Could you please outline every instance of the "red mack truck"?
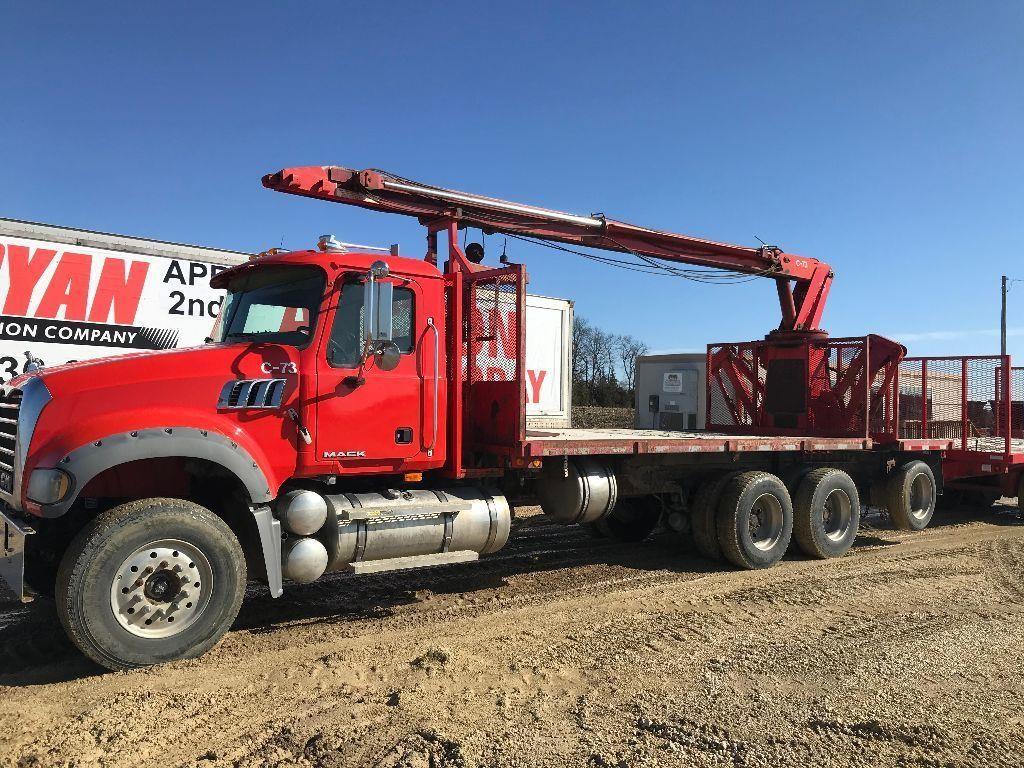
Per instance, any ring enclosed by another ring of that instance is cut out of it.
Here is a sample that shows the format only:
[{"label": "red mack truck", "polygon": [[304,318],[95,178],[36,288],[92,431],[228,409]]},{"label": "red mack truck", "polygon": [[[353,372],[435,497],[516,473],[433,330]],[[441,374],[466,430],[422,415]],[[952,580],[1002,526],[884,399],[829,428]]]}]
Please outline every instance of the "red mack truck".
[{"label": "red mack truck", "polygon": [[[944,485],[984,495],[1017,494],[1020,464],[1012,449],[1021,432],[1008,357],[908,361],[903,346],[877,335],[833,340],[819,326],[834,273],[827,264],[770,247],[743,247],[633,226],[601,215],[580,216],[412,182],[387,172],[315,166],[285,169],[262,179],[268,189],[418,218],[427,230],[424,259],[351,251],[328,239],[316,250],[269,252],[216,274],[211,284],[227,293],[211,344],[47,367],[33,366],[0,390],[0,577],[19,599],[52,593],[65,632],[84,654],[108,669],[125,669],[202,655],[232,626],[250,578],[282,597],[287,583],[310,583],[329,572],[374,573],[471,561],[501,549],[510,535],[511,503],[537,503],[558,523],[589,525],[597,535],[639,542],[663,524],[707,557],[749,569],[773,566],[793,544],[810,557],[845,555],[857,534],[863,502],[885,508],[900,529],[927,527]],[[527,274],[519,263],[485,264],[482,245],[459,246],[459,231],[471,227],[568,249],[597,249],[605,262],[700,279],[757,276],[775,281],[782,320],[762,341],[710,345],[707,360],[707,432],[541,428],[527,424],[524,310]]]}]

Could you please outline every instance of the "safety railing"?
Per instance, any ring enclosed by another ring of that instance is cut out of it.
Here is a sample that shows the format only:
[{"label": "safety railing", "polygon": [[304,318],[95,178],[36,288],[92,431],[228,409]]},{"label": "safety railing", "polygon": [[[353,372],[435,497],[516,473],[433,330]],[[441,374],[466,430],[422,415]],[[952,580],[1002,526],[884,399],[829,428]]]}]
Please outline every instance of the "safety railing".
[{"label": "safety railing", "polygon": [[1024,369],[1011,367],[1010,356],[984,356],[913,357],[904,359],[899,368],[899,436],[905,439],[939,439],[953,441],[955,448],[962,451],[1011,453],[1016,448],[1024,448]]}]

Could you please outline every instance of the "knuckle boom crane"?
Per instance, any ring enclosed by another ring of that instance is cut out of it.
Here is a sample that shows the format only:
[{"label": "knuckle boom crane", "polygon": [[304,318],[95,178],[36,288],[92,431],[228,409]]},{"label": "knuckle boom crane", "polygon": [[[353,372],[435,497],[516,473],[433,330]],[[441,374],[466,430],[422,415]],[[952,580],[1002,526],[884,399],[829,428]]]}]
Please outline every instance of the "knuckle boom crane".
[{"label": "knuckle boom crane", "polygon": [[262,184],[272,190],[417,218],[427,229],[427,261],[437,263],[437,234],[447,232],[449,250],[448,271],[471,273],[484,268],[467,257],[458,244],[457,230],[473,226],[487,233],[498,233],[633,255],[647,265],[668,262],[726,271],[737,276],[762,277],[776,282],[781,319],[763,341],[708,347],[708,427],[726,431],[750,431],[751,427],[769,434],[867,432],[870,423],[892,423],[894,407],[887,396],[906,348],[880,336],[830,341],[820,323],[834,275],[830,266],[819,260],[788,253],[774,246],[748,247],[645,228],[596,214],[584,216],[418,183],[378,169],[355,170],[337,166],[290,167],[263,177]]}]

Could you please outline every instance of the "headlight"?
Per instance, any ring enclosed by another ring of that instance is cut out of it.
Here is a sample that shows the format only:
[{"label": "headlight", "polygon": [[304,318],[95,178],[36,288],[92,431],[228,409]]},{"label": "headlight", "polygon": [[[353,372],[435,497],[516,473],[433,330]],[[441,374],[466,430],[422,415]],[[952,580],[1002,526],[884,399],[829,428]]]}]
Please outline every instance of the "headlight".
[{"label": "headlight", "polygon": [[29,499],[41,504],[51,504],[61,501],[70,491],[72,484],[71,477],[65,472],[59,469],[36,469],[31,474],[26,494]]}]

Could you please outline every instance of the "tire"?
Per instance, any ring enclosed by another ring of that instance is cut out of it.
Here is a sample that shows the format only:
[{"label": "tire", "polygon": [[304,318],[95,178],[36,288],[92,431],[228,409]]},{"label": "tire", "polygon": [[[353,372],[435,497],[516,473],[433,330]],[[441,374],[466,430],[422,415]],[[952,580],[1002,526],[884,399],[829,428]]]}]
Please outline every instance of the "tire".
[{"label": "tire", "polygon": [[[109,670],[123,670],[200,656],[218,642],[237,616],[244,594],[246,582],[245,559],[237,537],[222,519],[195,503],[179,499],[159,498],[133,501],[111,509],[90,522],[71,543],[57,572],[56,601],[59,619],[72,642],[89,658]],[[135,572],[140,574],[135,582],[129,582]]]},{"label": "tire", "polygon": [[790,495],[783,482],[776,476],[766,472],[750,471],[738,475],[731,479],[726,487],[718,506],[717,515],[718,540],[723,554],[728,561],[740,568],[755,569],[770,567],[781,559],[789,546],[793,529],[793,508]]},{"label": "tire", "polygon": [[727,484],[740,473],[734,472],[710,477],[701,483],[694,496],[691,513],[691,525],[690,538],[699,554],[709,560],[718,561],[722,560],[722,552],[718,540],[716,517],[718,503]]},{"label": "tire", "polygon": [[1021,473],[1017,485],[1017,503],[1018,509],[1024,512],[1024,473]]},{"label": "tire", "polygon": [[660,505],[651,497],[619,499],[615,507],[609,515],[593,524],[594,529],[605,537],[621,542],[632,543],[644,540],[651,534],[659,522],[661,514]]},{"label": "tire", "polygon": [[861,508],[858,490],[852,478],[845,471],[829,468],[819,468],[807,474],[801,482],[793,501],[793,538],[801,550],[808,556],[821,559],[839,557],[847,553],[854,543],[859,527]]},{"label": "tire", "polygon": [[900,530],[919,531],[927,527],[933,517],[937,498],[935,477],[929,465],[922,461],[918,460],[906,463],[890,477],[886,486],[886,507],[894,526]]}]

